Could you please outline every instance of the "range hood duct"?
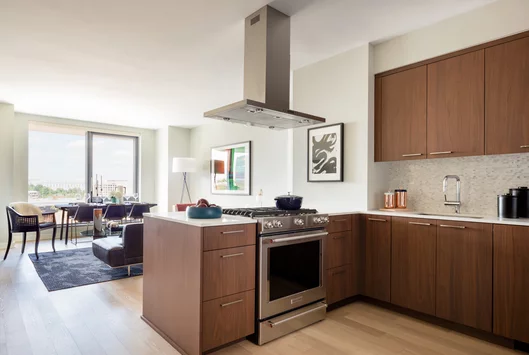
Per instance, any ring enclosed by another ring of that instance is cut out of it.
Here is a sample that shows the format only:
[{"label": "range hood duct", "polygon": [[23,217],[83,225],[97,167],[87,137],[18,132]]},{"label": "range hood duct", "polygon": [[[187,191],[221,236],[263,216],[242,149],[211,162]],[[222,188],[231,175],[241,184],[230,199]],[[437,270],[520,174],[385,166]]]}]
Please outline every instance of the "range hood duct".
[{"label": "range hood duct", "polygon": [[290,79],[290,17],[269,6],[265,6],[245,19],[244,93],[244,100],[206,112],[205,117],[231,122],[279,130],[301,127],[325,122],[324,118],[319,117],[289,109]]}]

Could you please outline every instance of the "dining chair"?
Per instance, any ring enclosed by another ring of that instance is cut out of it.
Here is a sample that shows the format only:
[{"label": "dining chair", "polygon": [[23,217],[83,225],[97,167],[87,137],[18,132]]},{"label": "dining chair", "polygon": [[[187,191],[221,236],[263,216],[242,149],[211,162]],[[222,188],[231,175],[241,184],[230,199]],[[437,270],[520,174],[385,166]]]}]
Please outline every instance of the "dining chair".
[{"label": "dining chair", "polygon": [[111,204],[106,207],[105,215],[104,213],[103,220],[108,221],[121,221],[127,216],[126,212],[126,208],[125,205],[121,204]]},{"label": "dining chair", "polygon": [[130,212],[126,218],[130,221],[136,221],[143,220],[143,214],[145,213],[149,213],[150,211],[150,206],[149,204],[145,204],[135,203],[137,204],[132,204],[132,206]]},{"label": "dining chair", "polygon": [[[23,239],[21,253],[24,253],[26,244],[26,237],[28,232],[36,232],[35,249],[35,254],[37,259],[39,259],[38,250],[39,243],[40,241],[41,231],[44,230],[53,228],[52,243],[52,248],[55,253],[55,241],[57,225],[56,226],[55,212],[46,212],[38,214],[24,215],[20,213],[13,207],[7,206],[6,208],[8,224],[8,242],[6,251],[4,256],[4,260],[6,259],[10,249],[14,232],[15,233],[23,233]],[[39,208],[33,205],[22,203],[17,203],[16,206],[27,205],[34,210]]]},{"label": "dining chair", "polygon": [[[77,229],[80,224],[86,224],[88,231],[88,225],[93,222],[93,213],[94,207],[87,205],[78,205],[74,217],[70,219],[69,223],[73,224],[73,227],[75,227],[75,240],[76,240],[74,244],[77,245],[78,239],[79,234]],[[73,244],[73,237],[72,233],[74,228],[70,227],[70,239]]]}]

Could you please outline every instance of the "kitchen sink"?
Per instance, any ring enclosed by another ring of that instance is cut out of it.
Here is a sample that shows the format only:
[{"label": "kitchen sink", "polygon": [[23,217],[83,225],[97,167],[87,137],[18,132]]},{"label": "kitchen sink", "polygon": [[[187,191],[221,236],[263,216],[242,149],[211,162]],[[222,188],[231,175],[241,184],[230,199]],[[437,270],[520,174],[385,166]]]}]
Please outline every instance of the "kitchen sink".
[{"label": "kitchen sink", "polygon": [[474,215],[460,214],[452,214],[434,213],[430,213],[421,212],[417,213],[414,213],[418,215],[431,216],[451,217],[458,218],[462,218],[481,219],[485,217],[481,216]]}]

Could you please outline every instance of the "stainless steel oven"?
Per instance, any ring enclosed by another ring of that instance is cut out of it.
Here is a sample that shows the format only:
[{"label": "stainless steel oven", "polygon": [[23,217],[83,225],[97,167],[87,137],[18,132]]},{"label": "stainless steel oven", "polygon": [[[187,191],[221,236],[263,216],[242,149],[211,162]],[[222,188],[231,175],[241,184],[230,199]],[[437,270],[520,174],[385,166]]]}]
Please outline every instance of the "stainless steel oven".
[{"label": "stainless steel oven", "polygon": [[262,236],[259,240],[260,245],[259,266],[259,291],[258,314],[260,321],[324,299],[326,295],[326,274],[323,269],[324,239],[328,233],[324,230],[314,230],[288,234]]}]

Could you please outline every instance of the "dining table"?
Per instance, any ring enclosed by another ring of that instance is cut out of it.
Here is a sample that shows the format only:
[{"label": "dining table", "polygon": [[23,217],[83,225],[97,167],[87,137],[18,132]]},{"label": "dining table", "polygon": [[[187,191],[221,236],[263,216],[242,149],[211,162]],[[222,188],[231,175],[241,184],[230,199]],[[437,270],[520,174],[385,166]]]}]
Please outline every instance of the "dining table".
[{"label": "dining table", "polygon": [[[61,220],[61,225],[60,240],[62,240],[64,235],[65,240],[65,244],[68,244],[68,237],[70,212],[74,212],[81,203],[67,203],[55,204],[54,207],[62,211]],[[127,201],[122,204],[125,205],[126,213],[129,214],[134,204],[148,204],[150,208],[157,206],[157,203],[135,202],[127,202]],[[112,203],[85,203],[84,206],[94,207],[92,209],[102,209],[104,215],[106,208],[110,205],[116,205]],[[64,233],[64,228],[65,229],[65,236]]]}]

